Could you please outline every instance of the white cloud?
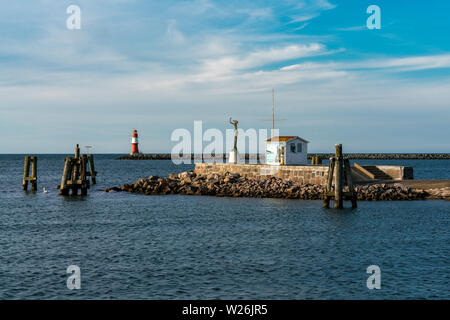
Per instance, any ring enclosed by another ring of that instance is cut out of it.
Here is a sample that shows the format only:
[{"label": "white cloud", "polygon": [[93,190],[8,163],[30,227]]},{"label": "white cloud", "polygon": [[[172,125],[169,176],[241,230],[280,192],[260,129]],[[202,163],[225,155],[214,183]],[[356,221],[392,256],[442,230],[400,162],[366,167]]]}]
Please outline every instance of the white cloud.
[{"label": "white cloud", "polygon": [[298,31],[303,29],[310,24],[306,22],[307,23],[305,23],[298,27],[294,29],[294,31]]},{"label": "white cloud", "polygon": [[[319,140],[324,146],[331,146],[341,138],[345,141],[340,123],[353,122],[353,126],[366,125],[371,128],[346,141],[360,141],[362,147],[378,126],[386,131],[405,121],[414,121],[410,116],[411,112],[420,112],[426,105],[431,111],[430,116],[442,121],[448,114],[450,78],[442,76],[438,80],[428,77],[416,82],[414,77],[393,77],[392,73],[450,67],[450,54],[419,56],[391,57],[347,62],[331,55],[341,51],[325,46],[332,35],[298,36],[292,31],[301,29],[310,22],[285,25],[289,18],[300,21],[336,7],[326,1],[303,1],[295,8],[296,2],[288,2],[284,14],[271,8],[257,8],[251,3],[244,3],[238,16],[233,5],[215,5],[208,1],[184,2],[156,12],[133,12],[132,19],[112,19],[122,15],[108,7],[99,12],[95,22],[86,23],[79,33],[69,33],[57,23],[43,26],[35,36],[25,39],[18,36],[3,39],[0,54],[11,59],[0,62],[0,125],[0,134],[8,141],[9,133],[22,131],[24,113],[37,120],[29,126],[29,130],[53,136],[58,128],[73,126],[73,119],[86,112],[92,115],[83,121],[84,133],[103,131],[104,141],[90,141],[97,138],[96,134],[86,134],[85,139],[96,145],[109,146],[96,152],[114,152],[122,150],[122,142],[113,144],[107,131],[118,136],[127,134],[130,126],[139,125],[149,131],[148,150],[167,151],[167,138],[174,127],[189,126],[195,118],[211,121],[215,125],[221,125],[230,113],[238,115],[244,126],[265,126],[254,119],[269,116],[271,108],[271,88],[276,87],[280,117],[288,117],[285,127],[291,126],[294,134],[307,132],[315,150]],[[78,139],[82,132],[66,130],[71,139]],[[416,129],[403,126],[404,137],[409,132],[413,138]],[[7,142],[0,142],[1,150],[11,150]],[[24,144],[35,140],[23,133]],[[123,148],[128,149],[128,139],[124,139]],[[383,126],[382,121],[388,121],[390,127]],[[113,24],[99,26],[107,21]],[[386,111],[391,115],[385,120]],[[271,27],[278,24],[280,29]]]},{"label": "white cloud", "polygon": [[239,9],[238,8],[237,13],[243,13],[248,15],[250,19],[256,20],[259,19],[263,19],[263,20],[274,17],[273,16],[273,12],[271,8],[260,8],[256,9]]},{"label": "white cloud", "polygon": [[322,54],[324,50],[324,46],[317,43],[306,45],[291,45],[279,48],[272,48],[265,50],[255,51],[242,56],[229,56],[218,59],[210,60],[205,61],[205,73],[210,74],[227,74],[233,71],[249,69],[257,67],[262,67],[271,63],[295,59],[307,57]]},{"label": "white cloud", "polygon": [[329,1],[325,0],[316,0],[316,6],[317,6],[322,9],[326,10],[330,10],[336,8],[336,5],[330,3]]},{"label": "white cloud", "polygon": [[342,68],[351,69],[384,69],[395,72],[414,71],[430,69],[445,68],[450,68],[450,54],[444,54],[440,55],[420,56],[397,58],[387,58],[375,60],[359,61],[361,62],[342,63],[338,65]]},{"label": "white cloud", "polygon": [[388,68],[398,68],[402,71],[407,71],[420,70],[442,68],[450,68],[450,54],[445,55],[423,56],[415,57],[411,57],[395,59],[390,59],[383,62],[378,65],[375,62],[375,67]]},{"label": "white cloud", "polygon": [[367,30],[367,26],[365,25],[361,25],[359,26],[347,27],[337,28],[334,30],[341,31],[358,31]]},{"label": "white cloud", "polygon": [[317,17],[324,11],[335,9],[336,5],[332,4],[326,0],[304,0],[302,1],[298,1],[296,5],[293,6],[292,11],[291,18],[289,24],[299,23],[311,20]]},{"label": "white cloud", "polygon": [[296,16],[296,17],[291,19],[290,24],[302,22],[308,21],[313,19],[317,17],[320,14],[312,14],[308,15]]}]

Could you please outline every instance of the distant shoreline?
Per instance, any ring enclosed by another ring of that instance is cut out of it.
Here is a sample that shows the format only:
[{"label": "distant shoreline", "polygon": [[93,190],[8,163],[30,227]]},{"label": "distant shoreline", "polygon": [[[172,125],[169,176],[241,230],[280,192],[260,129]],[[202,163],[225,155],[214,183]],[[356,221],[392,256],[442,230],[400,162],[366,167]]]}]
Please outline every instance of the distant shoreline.
[{"label": "distant shoreline", "polygon": [[[344,156],[350,159],[371,160],[424,160],[450,160],[450,153],[376,153],[344,153]],[[171,153],[153,153],[151,154],[127,155],[120,156],[115,160],[171,160]],[[182,157],[194,160],[199,159],[209,160],[218,159],[226,160],[229,155],[218,155],[213,159],[210,155],[190,154]],[[241,154],[241,159],[265,160],[265,156],[262,154]],[[330,153],[308,153],[308,160],[315,156],[316,156],[322,159],[328,159],[335,155]]]}]

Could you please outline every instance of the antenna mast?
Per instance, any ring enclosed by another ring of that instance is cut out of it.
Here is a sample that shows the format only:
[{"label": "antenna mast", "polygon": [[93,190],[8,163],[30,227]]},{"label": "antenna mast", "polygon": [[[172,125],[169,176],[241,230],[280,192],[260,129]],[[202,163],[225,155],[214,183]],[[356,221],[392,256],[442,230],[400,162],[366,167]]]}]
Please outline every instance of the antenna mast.
[{"label": "antenna mast", "polygon": [[274,123],[275,119],[274,114],[274,87],[272,90],[272,134],[274,131]]},{"label": "antenna mast", "polygon": [[[271,121],[272,123],[272,136],[273,138],[275,127],[275,108],[274,97],[275,93],[274,92],[274,87],[272,90],[272,118],[270,119],[264,119],[261,121],[267,121],[267,122]],[[276,119],[277,121],[286,120],[288,119]]]}]

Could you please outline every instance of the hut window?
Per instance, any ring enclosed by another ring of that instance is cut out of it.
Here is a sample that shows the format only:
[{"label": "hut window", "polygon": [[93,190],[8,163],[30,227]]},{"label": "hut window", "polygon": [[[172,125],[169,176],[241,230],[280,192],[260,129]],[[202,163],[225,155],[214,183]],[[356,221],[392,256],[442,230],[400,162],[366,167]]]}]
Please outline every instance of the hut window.
[{"label": "hut window", "polygon": [[297,146],[297,152],[302,152],[302,143],[298,143]]},{"label": "hut window", "polygon": [[294,153],[296,152],[295,148],[295,144],[293,143],[291,144],[290,145],[290,150],[293,154]]}]

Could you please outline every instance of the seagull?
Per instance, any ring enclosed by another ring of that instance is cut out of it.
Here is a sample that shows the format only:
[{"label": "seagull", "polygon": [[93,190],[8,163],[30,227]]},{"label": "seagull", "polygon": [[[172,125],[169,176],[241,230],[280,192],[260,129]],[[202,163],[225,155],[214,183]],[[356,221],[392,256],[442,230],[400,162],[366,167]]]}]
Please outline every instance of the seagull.
[{"label": "seagull", "polygon": [[43,193],[47,193],[48,192],[44,186],[43,189]]}]

